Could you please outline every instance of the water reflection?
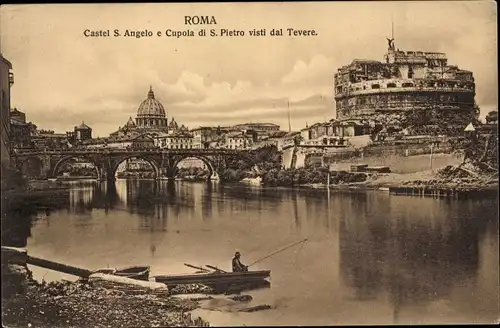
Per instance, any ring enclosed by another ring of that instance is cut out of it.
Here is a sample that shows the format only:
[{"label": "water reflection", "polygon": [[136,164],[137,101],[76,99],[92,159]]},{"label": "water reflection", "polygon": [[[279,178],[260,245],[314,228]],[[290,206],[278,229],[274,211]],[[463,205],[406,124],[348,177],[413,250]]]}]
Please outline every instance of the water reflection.
[{"label": "water reflection", "polygon": [[[485,210],[495,212],[494,203],[486,201],[480,204],[471,201],[461,202],[426,199],[420,199],[418,204],[398,197],[379,197],[365,194],[356,196],[346,201],[348,213],[340,223],[341,244],[340,261],[343,279],[355,289],[355,297],[360,300],[373,298],[384,292],[389,294],[389,298],[394,307],[394,316],[397,321],[400,308],[408,303],[420,303],[448,297],[455,285],[474,283],[478,268],[480,237],[485,234],[487,225],[490,220],[484,216]],[[377,209],[368,204],[376,201]]]},{"label": "water reflection", "polygon": [[49,192],[38,191],[26,192],[2,193],[1,204],[1,241],[3,246],[22,247],[26,247],[28,239],[31,235],[31,229],[34,221],[45,217],[46,226],[50,226],[50,221],[48,218],[53,211],[71,207],[71,199],[68,192],[63,190],[58,190]]},{"label": "water reflection", "polygon": [[[38,245],[50,244],[55,249],[72,247],[91,263],[90,267],[103,267],[111,259],[117,266],[147,261],[162,274],[182,269],[184,262],[203,265],[208,258],[212,264],[228,262],[235,248],[243,252],[248,259],[256,259],[286,245],[306,237],[310,240],[302,249],[274,258],[262,265],[273,271],[273,285],[271,291],[277,299],[289,299],[302,294],[289,308],[290,313],[340,320],[341,312],[335,310],[349,305],[347,299],[357,302],[352,311],[364,310],[374,316],[381,315],[380,311],[367,308],[384,304],[390,307],[392,323],[407,322],[409,313],[418,317],[424,307],[429,311],[441,300],[451,301],[450,309],[438,311],[454,318],[461,315],[478,320],[485,317],[494,318],[498,311],[498,266],[490,263],[498,263],[498,215],[497,200],[474,201],[403,197],[374,192],[330,192],[318,190],[293,190],[207,183],[185,183],[170,181],[127,180],[123,181],[77,185],[71,190],[68,210],[74,222],[61,216],[58,223],[68,234],[67,238],[50,237],[53,226],[37,226]],[[72,225],[85,230],[85,236],[71,232]],[[90,222],[95,226],[91,229],[81,222]],[[488,303],[480,302],[480,298],[487,299]],[[106,256],[93,255],[94,251]]]}]

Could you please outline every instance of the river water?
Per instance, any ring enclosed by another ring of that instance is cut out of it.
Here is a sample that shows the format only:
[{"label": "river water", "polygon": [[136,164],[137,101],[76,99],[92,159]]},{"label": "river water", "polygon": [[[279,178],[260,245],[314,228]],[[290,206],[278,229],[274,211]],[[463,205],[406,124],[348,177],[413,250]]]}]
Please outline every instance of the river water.
[{"label": "river water", "polygon": [[[306,242],[259,263],[251,269],[271,269],[271,288],[250,292],[254,299],[251,305],[270,304],[276,309],[251,313],[211,311],[213,304],[205,304],[208,309],[195,311],[213,325],[324,325],[347,324],[406,324],[499,322],[498,200],[457,200],[391,196],[381,191],[345,192],[274,189],[237,185],[137,180],[120,180],[113,183],[81,182],[71,183],[69,208],[45,214],[33,225],[27,248],[32,255],[86,268],[118,267],[145,264],[152,266],[152,275],[193,272],[182,263],[198,265],[212,264],[229,271],[234,251],[242,252],[242,262],[250,263],[274,251],[305,238]],[[46,269],[32,268],[36,278],[48,280],[73,278]]]}]

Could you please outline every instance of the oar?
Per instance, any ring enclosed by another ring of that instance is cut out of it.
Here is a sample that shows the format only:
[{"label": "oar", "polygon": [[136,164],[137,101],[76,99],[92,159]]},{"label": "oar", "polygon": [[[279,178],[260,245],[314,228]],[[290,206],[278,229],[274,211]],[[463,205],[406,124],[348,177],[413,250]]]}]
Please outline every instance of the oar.
[{"label": "oar", "polygon": [[184,263],[185,266],[196,269],[201,271],[208,272],[210,271],[206,269],[201,267],[192,265],[190,264]]},{"label": "oar", "polygon": [[227,273],[227,271],[221,269],[214,266],[208,265],[204,265],[209,268],[220,272]]},{"label": "oar", "polygon": [[283,251],[296,245],[301,243],[305,243],[307,240],[307,238],[300,241],[288,246],[281,249],[266,256],[254,262],[247,266],[248,267],[249,267],[261,261],[279,253]]}]

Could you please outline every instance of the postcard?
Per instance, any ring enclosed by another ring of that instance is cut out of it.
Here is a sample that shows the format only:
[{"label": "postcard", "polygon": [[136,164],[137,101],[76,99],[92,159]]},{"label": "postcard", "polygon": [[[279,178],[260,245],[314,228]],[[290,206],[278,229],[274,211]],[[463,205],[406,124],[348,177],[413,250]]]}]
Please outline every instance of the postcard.
[{"label": "postcard", "polygon": [[2,324],[6,327],[102,327],[367,325],[499,323],[499,298],[497,5],[491,1],[350,1],[342,2],[293,2],[54,4],[4,5],[0,7],[2,256]]}]

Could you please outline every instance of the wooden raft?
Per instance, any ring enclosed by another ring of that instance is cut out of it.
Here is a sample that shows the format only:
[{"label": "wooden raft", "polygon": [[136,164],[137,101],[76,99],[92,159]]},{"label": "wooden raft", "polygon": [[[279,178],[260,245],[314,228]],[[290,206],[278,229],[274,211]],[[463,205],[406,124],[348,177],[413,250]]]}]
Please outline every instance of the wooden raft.
[{"label": "wooden raft", "polygon": [[130,278],[117,276],[100,273],[96,273],[89,276],[89,282],[95,287],[100,287],[109,289],[118,290],[125,292],[128,294],[154,294],[158,296],[168,296],[169,294],[168,288],[166,284],[149,281],[144,281],[132,279]]}]

